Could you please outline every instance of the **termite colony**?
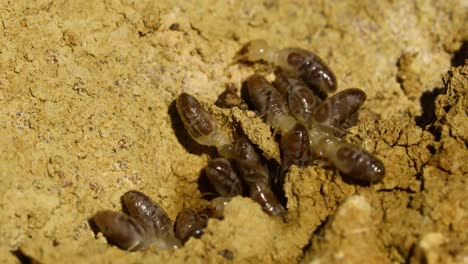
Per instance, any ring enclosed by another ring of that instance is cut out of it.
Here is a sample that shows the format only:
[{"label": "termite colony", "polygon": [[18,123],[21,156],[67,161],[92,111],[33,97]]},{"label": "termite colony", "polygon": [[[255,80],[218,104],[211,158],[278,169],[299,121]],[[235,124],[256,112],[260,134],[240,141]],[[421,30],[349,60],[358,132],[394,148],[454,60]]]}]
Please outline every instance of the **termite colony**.
[{"label": "termite colony", "polygon": [[[358,146],[344,142],[343,138],[348,128],[356,123],[359,109],[366,99],[366,95],[362,90],[355,88],[346,89],[328,97],[328,93],[336,91],[337,87],[336,77],[322,59],[307,50],[292,48],[273,50],[264,40],[255,40],[245,45],[238,54],[238,61],[248,62],[263,61],[276,66],[275,75],[276,79],[271,83],[261,75],[255,74],[246,79],[245,85],[250,103],[261,118],[280,136],[281,164],[280,172],[272,175],[254,146],[246,136],[238,135],[232,139],[220,129],[214,117],[193,96],[186,93],[180,94],[176,100],[176,108],[182,122],[190,137],[200,145],[215,147],[219,156],[209,162],[205,170],[207,178],[220,197],[213,199],[210,206],[196,211],[186,208],[178,214],[174,227],[164,210],[143,193],[136,191],[129,191],[122,196],[123,210],[126,214],[106,210],[97,212],[91,219],[110,242],[125,250],[142,250],[152,246],[162,249],[179,247],[192,236],[199,238],[207,224],[207,218],[223,219],[224,205],[234,196],[246,194],[259,204],[266,213],[273,216],[283,216],[288,212],[273,190],[283,186],[285,176],[290,166],[330,165],[336,168],[342,177],[352,181],[370,184],[378,182],[384,177],[385,170],[382,162],[370,153]],[[247,109],[246,105],[230,86],[218,99],[217,105],[226,108],[237,106],[242,109]]]},{"label": "termite colony", "polygon": [[109,210],[98,211],[91,219],[93,223],[109,242],[123,249],[131,251],[145,250],[152,246],[158,249],[178,248],[191,237],[200,237],[202,234],[202,230],[207,224],[207,218],[223,219],[224,205],[228,202],[228,198],[220,197],[212,200],[210,205],[197,211],[187,208],[182,210],[178,215],[174,226],[167,214],[159,205],[142,192],[136,191],[128,191],[121,197],[121,201],[124,213],[116,212]]}]

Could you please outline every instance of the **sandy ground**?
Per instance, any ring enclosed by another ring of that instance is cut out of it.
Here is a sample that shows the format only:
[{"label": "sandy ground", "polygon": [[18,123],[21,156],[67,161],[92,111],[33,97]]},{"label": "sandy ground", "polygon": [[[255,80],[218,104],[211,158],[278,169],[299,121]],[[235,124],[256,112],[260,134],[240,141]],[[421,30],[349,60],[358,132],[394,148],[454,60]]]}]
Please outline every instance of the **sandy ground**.
[{"label": "sandy ground", "polygon": [[[221,263],[225,262],[248,263],[468,263],[468,67],[463,61],[462,43],[468,41],[468,4],[465,0],[453,1],[420,0],[356,1],[183,1],[2,1],[0,7],[0,262],[87,263]],[[183,207],[198,207],[206,203],[199,189],[198,178],[212,151],[198,146],[185,135],[174,112],[173,101],[181,91],[192,93],[217,116],[224,129],[239,127],[262,149],[266,158],[278,159],[278,147],[268,127],[251,112],[218,109],[212,105],[227,83],[238,84],[254,71],[268,73],[269,67],[259,64],[253,66],[234,63],[233,58],[244,42],[261,37],[277,47],[297,46],[312,50],[325,59],[338,76],[339,88],[359,87],[366,91],[368,99],[361,112],[360,123],[349,131],[348,139],[377,154],[385,162],[387,174],[382,183],[367,187],[345,183],[335,172],[318,167],[292,168],[285,183],[289,214],[284,220],[268,216],[249,198],[236,198],[227,206],[224,220],[211,220],[202,239],[191,239],[182,249],[159,252],[126,252],[107,244],[105,238],[92,232],[87,221],[98,209],[121,210],[119,198],[126,191],[136,189],[145,192],[164,207],[173,220]]]}]

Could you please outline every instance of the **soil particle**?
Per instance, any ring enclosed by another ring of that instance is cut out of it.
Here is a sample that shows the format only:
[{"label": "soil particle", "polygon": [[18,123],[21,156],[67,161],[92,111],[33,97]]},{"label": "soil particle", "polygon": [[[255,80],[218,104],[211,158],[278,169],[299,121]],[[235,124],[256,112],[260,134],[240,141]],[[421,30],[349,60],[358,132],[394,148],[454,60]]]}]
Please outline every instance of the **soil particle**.
[{"label": "soil particle", "polygon": [[371,206],[364,196],[355,195],[348,198],[337,209],[320,234],[314,235],[311,242],[312,246],[301,263],[361,263],[365,262],[380,263],[390,263],[387,258],[382,242],[378,237],[376,226],[372,218]]}]

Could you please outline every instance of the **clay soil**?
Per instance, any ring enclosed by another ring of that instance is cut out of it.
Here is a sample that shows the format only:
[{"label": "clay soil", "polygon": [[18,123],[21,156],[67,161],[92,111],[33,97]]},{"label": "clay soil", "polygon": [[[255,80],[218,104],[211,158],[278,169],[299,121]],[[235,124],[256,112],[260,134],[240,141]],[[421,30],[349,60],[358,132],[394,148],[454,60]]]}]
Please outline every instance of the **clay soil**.
[{"label": "clay soil", "polygon": [[[111,0],[99,1],[2,1],[0,7],[0,263],[225,263],[466,263],[468,259],[468,87],[467,43],[468,5],[466,1],[407,0],[367,1],[140,1]],[[256,71],[271,77],[271,67],[264,64],[247,65],[233,62],[233,57],[245,42],[261,37],[277,48],[294,46],[308,49],[320,55],[337,74],[339,90],[357,86],[367,92],[368,98],[361,112],[359,124],[351,128],[346,140],[362,146],[383,160],[388,173],[382,182],[369,187],[345,182],[334,170],[316,166],[304,168],[293,167],[287,175],[284,189],[289,213],[286,218],[269,217],[249,198],[237,197],[226,207],[224,220],[210,220],[201,239],[190,239],[182,249],[163,251],[127,252],[108,244],[105,238],[91,229],[88,219],[97,211],[104,209],[121,210],[120,195],[133,188],[144,192],[165,208],[172,220],[183,207],[197,208],[207,203],[199,177],[214,151],[200,146],[187,137],[175,112],[173,101],[183,91],[193,94],[217,117],[223,129],[240,129],[260,148],[267,159],[279,160],[278,147],[270,129],[252,112],[220,109],[212,105],[228,83],[240,86],[245,78]]]}]

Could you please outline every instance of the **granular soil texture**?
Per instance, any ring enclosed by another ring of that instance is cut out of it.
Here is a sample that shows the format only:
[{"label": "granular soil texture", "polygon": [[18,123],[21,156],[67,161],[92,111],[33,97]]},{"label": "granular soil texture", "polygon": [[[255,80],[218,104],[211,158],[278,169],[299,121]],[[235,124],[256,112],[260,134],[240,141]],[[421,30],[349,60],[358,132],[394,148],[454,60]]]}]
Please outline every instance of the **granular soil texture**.
[{"label": "granular soil texture", "polygon": [[[468,68],[466,64],[467,22],[467,4],[463,1],[274,1],[59,1],[2,1],[0,15],[0,257],[2,263],[36,262],[43,263],[170,263],[319,263],[466,263],[468,256]],[[289,213],[285,219],[269,217],[249,198],[235,197],[226,207],[224,220],[210,220],[201,239],[190,239],[182,249],[161,251],[127,252],[109,245],[101,234],[95,234],[87,221],[96,211],[104,209],[121,210],[120,196],[132,188],[145,192],[164,208],[173,221],[182,207],[199,208],[207,203],[199,185],[199,177],[214,151],[198,145],[186,135],[174,110],[174,99],[183,91],[193,94],[213,113],[226,131],[235,128],[246,134],[261,149],[266,159],[279,160],[278,146],[270,129],[252,112],[220,109],[212,105],[227,85],[239,86],[252,72],[271,73],[271,67],[264,64],[247,65],[233,62],[234,54],[248,41],[259,37],[278,48],[294,46],[308,49],[320,55],[336,73],[340,90],[357,86],[367,92],[368,98],[360,113],[360,123],[350,129],[347,140],[360,145],[381,158],[388,173],[381,183],[368,187],[345,182],[335,171],[320,167],[292,168],[287,175],[284,188]]]}]

